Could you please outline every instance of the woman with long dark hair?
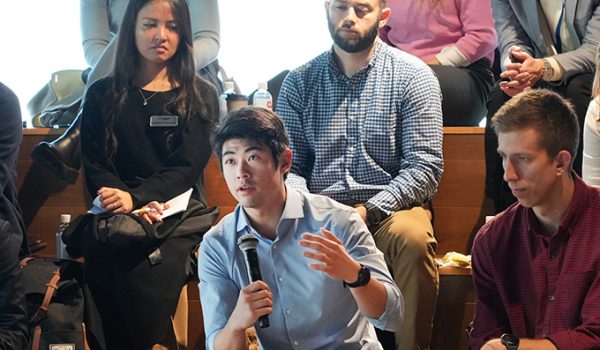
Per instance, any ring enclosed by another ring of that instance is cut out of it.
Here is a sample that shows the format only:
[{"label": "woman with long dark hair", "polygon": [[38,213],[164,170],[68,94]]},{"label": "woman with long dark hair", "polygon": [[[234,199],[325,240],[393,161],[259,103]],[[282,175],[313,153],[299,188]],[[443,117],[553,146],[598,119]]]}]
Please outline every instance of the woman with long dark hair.
[{"label": "woman with long dark hair", "polygon": [[[120,28],[125,11],[130,0],[80,0],[81,24],[81,32],[83,49],[86,60],[92,70],[84,74],[86,85],[86,89],[99,79],[105,77],[111,73],[115,64],[115,59]],[[218,76],[219,72],[219,64],[217,58],[220,45],[220,23],[218,5],[218,0],[195,0],[188,2],[192,27],[193,52],[195,67],[199,75],[214,84],[218,91],[222,91],[222,84]],[[70,126],[59,138],[51,142],[41,141],[32,151],[32,159],[49,170],[55,175],[66,182],[75,183],[80,166],[80,112]],[[70,111],[69,115],[77,111]],[[49,117],[54,113],[48,113]]]},{"label": "woman with long dark hair", "polygon": [[[201,175],[211,153],[209,139],[218,115],[218,97],[213,86],[196,76],[192,48],[192,38],[188,6],[185,0],[131,0],[128,6],[121,25],[113,75],[95,82],[87,91],[82,113],[82,156],[87,186],[92,196],[98,196],[101,206],[110,214],[133,217],[131,213],[139,213],[139,226],[154,233],[142,244],[116,246],[96,236],[85,248],[86,275],[101,317],[108,349],[146,349],[164,341],[171,333],[171,318],[175,311],[181,290],[194,269],[191,265],[192,252],[215,219],[215,212],[206,208]],[[161,213],[166,207],[162,204],[189,189],[193,190],[187,210],[162,220]]]}]

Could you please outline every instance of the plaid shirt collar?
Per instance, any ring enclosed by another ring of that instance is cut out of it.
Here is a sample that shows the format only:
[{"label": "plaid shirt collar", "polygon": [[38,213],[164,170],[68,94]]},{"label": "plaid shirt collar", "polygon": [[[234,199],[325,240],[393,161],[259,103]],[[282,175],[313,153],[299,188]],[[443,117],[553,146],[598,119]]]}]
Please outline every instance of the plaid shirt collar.
[{"label": "plaid shirt collar", "polygon": [[[368,73],[369,70],[376,64],[377,60],[381,53],[384,49],[384,46],[379,38],[376,38],[374,43],[375,47],[367,65],[353,75],[353,76],[360,76]],[[328,59],[329,63],[329,67],[332,73],[339,78],[348,79],[352,79],[346,76],[342,69],[340,64],[338,55],[334,52],[334,47],[332,46],[329,52]]]}]

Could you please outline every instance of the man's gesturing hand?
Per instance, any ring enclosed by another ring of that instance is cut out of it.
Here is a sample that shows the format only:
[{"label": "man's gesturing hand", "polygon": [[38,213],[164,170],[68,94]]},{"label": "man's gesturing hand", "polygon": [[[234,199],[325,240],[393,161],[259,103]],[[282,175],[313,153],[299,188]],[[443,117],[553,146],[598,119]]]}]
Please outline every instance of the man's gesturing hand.
[{"label": "man's gesturing hand", "polygon": [[304,251],[304,256],[317,261],[320,263],[310,263],[309,266],[313,269],[321,271],[327,274],[330,278],[351,283],[355,282],[361,267],[359,263],[352,258],[347,252],[341,240],[324,228],[320,228],[321,235],[308,233],[304,233],[299,243],[304,247],[313,249]]}]

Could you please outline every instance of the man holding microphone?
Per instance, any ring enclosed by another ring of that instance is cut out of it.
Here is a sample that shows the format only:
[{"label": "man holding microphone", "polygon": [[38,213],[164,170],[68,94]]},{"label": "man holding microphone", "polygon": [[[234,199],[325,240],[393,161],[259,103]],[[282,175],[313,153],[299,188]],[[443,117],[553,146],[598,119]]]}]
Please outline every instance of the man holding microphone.
[{"label": "man holding microphone", "polygon": [[[377,248],[366,225],[354,209],[323,196],[300,192],[285,186],[285,178],[290,168],[292,156],[283,124],[275,113],[262,108],[245,108],[229,115],[219,126],[213,144],[229,189],[239,203],[236,209],[205,235],[200,250],[199,263],[200,293],[205,325],[207,349],[246,349],[245,330],[255,324],[260,317],[268,315],[270,327],[257,329],[258,337],[264,349],[302,348],[307,349],[328,348],[381,349],[373,326],[392,331],[399,329],[403,316],[403,299],[386,266],[383,255]],[[262,280],[251,282],[246,267],[243,244],[248,241],[248,234],[257,241],[255,247],[260,265]]]}]

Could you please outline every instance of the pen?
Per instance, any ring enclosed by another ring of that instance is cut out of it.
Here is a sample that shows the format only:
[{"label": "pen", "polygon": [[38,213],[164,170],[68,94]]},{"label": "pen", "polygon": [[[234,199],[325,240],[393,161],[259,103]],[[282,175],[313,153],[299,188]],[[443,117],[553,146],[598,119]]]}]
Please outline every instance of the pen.
[{"label": "pen", "polygon": [[146,213],[152,212],[156,214],[157,213],[158,213],[156,209],[148,207],[145,207],[132,211],[132,214],[137,215],[142,215]]}]

